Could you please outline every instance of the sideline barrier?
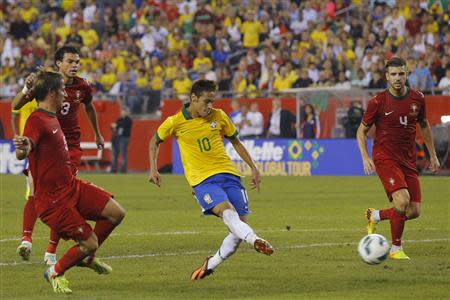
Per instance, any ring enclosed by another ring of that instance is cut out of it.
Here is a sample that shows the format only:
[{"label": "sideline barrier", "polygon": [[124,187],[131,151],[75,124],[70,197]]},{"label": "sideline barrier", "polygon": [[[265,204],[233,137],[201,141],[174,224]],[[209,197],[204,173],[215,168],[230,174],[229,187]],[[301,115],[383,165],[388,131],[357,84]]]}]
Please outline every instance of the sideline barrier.
[{"label": "sideline barrier", "polygon": [[[291,139],[247,139],[241,141],[249,152],[256,164],[262,175],[269,176],[303,176],[326,175],[357,176],[364,175],[363,166],[356,140],[352,139],[321,139],[313,140]],[[226,151],[239,171],[244,175],[250,175],[251,173],[246,163],[242,161],[234,149],[231,143],[225,140],[224,143]],[[173,168],[173,174],[184,174],[179,151],[178,145],[175,141],[172,148]],[[368,140],[368,146],[370,154],[372,147],[372,140]]]}]

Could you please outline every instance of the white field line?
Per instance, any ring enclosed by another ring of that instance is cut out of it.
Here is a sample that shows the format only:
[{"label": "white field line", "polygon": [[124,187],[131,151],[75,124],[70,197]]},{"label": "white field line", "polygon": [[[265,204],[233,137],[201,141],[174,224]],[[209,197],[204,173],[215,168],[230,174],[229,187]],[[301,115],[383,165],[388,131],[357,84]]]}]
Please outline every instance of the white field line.
[{"label": "white field line", "polygon": [[[225,231],[220,229],[215,231],[174,231],[152,232],[121,233],[112,233],[111,236],[114,237],[122,237],[145,236],[151,236],[174,235],[188,235],[211,234],[219,234],[223,235]],[[362,227],[360,228],[336,228],[314,229],[289,229],[291,230],[283,229],[262,229],[256,231],[259,233],[269,233],[292,232],[363,232],[366,230]],[[11,237],[0,239],[0,243],[15,241],[20,241],[21,237],[17,236],[15,237]],[[438,231],[443,229],[431,228],[418,228],[416,229],[412,228],[407,231]],[[33,235],[33,240],[44,240],[49,238],[48,236],[44,236],[34,237]]]},{"label": "white field line", "polygon": [[[100,257],[104,260],[117,260],[136,259],[152,257],[159,257],[182,256],[187,256],[213,253],[216,250],[198,250],[196,251],[175,252],[157,253],[131,254],[132,255],[116,255],[112,256]],[[296,249],[311,248],[320,247],[349,246],[353,246],[359,244],[356,242],[345,242],[341,243],[325,243],[303,244],[291,245],[283,246],[279,246],[275,248],[277,251],[282,250]],[[0,267],[11,267],[24,265],[28,265],[43,264],[43,261],[33,261],[29,262],[17,261],[12,262],[0,262]],[[445,242],[449,242],[450,238],[439,238],[437,239],[409,240],[404,240],[404,242],[409,243],[426,243]],[[254,252],[250,249],[246,249],[245,252]]]}]

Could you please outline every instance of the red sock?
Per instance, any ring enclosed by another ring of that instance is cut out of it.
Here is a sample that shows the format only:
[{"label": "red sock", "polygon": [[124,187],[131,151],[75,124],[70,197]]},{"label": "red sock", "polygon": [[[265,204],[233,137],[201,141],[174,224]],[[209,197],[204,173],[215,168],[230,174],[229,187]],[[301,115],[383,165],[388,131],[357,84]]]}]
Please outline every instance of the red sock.
[{"label": "red sock", "polygon": [[32,233],[37,219],[37,215],[35,211],[34,202],[34,196],[29,196],[28,199],[25,204],[23,212],[23,226],[22,237],[22,241],[25,241],[32,242]]},{"label": "red sock", "polygon": [[397,246],[401,246],[401,238],[403,233],[405,221],[407,219],[404,213],[401,213],[394,209],[393,208],[392,214],[390,219],[391,229],[392,244]]},{"label": "red sock", "polygon": [[380,221],[381,220],[391,219],[392,213],[394,209],[393,208],[389,208],[387,209],[379,210]]},{"label": "red sock", "polygon": [[75,265],[83,259],[87,255],[80,251],[79,245],[76,245],[67,250],[67,251],[56,264],[55,266],[55,270],[58,275],[63,275],[65,271],[66,271]]},{"label": "red sock", "polygon": [[58,245],[60,238],[58,234],[52,229],[51,228],[49,241],[48,245],[47,250],[48,253],[56,253],[56,249]]},{"label": "red sock", "polygon": [[109,236],[116,226],[117,225],[112,224],[109,220],[105,220],[103,219],[97,221],[94,228],[94,232],[96,235],[98,239],[98,244],[99,248],[100,246],[106,239]]}]

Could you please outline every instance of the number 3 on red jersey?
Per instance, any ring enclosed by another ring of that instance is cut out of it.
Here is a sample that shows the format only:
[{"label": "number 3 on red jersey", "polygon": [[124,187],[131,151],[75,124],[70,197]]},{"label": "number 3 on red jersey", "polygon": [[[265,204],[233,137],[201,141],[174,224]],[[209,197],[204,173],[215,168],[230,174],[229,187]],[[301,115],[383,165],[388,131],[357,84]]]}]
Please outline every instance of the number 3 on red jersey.
[{"label": "number 3 on red jersey", "polygon": [[62,105],[61,110],[61,114],[63,115],[67,115],[69,113],[70,107],[70,102],[63,102]]}]

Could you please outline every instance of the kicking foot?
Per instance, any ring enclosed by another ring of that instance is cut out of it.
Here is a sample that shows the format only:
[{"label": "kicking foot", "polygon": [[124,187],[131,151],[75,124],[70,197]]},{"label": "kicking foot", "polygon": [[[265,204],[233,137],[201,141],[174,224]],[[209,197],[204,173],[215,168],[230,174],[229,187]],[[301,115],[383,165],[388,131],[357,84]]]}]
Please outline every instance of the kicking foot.
[{"label": "kicking foot", "polygon": [[22,243],[18,246],[17,250],[17,254],[22,257],[22,258],[24,261],[28,261],[30,258],[32,247],[32,243],[27,241],[22,241]]},{"label": "kicking foot", "polygon": [[209,259],[213,256],[210,256],[206,258],[202,265],[191,274],[191,280],[195,281],[196,280],[200,280],[212,274],[213,274],[214,271],[210,269],[208,269],[208,263]]},{"label": "kicking foot", "polygon": [[365,212],[365,218],[366,218],[368,223],[367,228],[367,230],[368,234],[372,234],[375,233],[376,229],[376,224],[378,223],[374,221],[373,216],[372,214],[375,209],[373,208],[367,208]]},{"label": "kicking foot", "polygon": [[256,239],[254,243],[254,247],[257,252],[262,253],[269,256],[273,254],[274,250],[270,243],[263,239],[259,238],[257,239]]},{"label": "kicking foot", "polygon": [[72,291],[69,287],[69,283],[67,279],[66,279],[64,275],[58,276],[54,273],[49,269],[46,270],[44,274],[44,278],[49,282],[53,289],[55,293],[69,294],[73,292]]},{"label": "kicking foot", "polygon": [[389,258],[397,260],[410,260],[410,258],[406,255],[402,249],[397,249],[396,251],[392,252],[389,253]]},{"label": "kicking foot", "polygon": [[57,263],[56,254],[54,253],[45,252],[44,258],[44,262],[49,266],[54,265]]},{"label": "kicking foot", "polygon": [[96,257],[95,257],[88,263],[85,261],[89,259],[87,258],[82,261],[77,265],[81,267],[86,267],[91,269],[95,271],[97,273],[101,275],[107,275],[111,273],[113,268]]}]

